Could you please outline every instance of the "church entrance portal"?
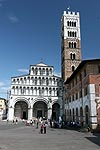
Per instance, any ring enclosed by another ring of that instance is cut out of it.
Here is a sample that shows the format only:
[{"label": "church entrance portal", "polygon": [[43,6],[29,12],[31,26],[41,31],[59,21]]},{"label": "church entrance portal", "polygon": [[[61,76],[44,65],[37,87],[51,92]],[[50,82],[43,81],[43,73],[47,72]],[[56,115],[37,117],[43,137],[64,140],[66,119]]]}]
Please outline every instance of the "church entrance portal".
[{"label": "church entrance portal", "polygon": [[35,103],[33,107],[33,117],[40,118],[41,117],[45,117],[47,120],[47,106],[45,102],[39,101]]},{"label": "church entrance portal", "polygon": [[18,101],[20,102],[16,102],[14,112],[14,116],[20,119],[28,119],[28,107],[27,103],[23,101]]}]

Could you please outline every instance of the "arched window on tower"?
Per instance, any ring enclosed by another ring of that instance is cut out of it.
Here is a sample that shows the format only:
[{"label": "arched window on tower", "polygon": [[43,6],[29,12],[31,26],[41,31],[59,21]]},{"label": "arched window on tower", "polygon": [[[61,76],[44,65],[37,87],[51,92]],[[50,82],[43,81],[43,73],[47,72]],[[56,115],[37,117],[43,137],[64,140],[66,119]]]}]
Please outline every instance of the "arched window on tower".
[{"label": "arched window on tower", "polygon": [[74,22],[74,27],[76,27],[76,22]]},{"label": "arched window on tower", "polygon": [[74,45],[72,41],[71,45],[72,43],[71,48],[74,48]]},{"label": "arched window on tower", "polygon": [[72,28],[74,26],[74,22],[72,22]]},{"label": "arched window on tower", "polygon": [[68,38],[70,36],[70,32],[68,30]]},{"label": "arched window on tower", "polygon": [[71,32],[69,32],[69,37],[71,37]]},{"label": "arched window on tower", "polygon": [[77,37],[76,31],[74,34],[74,37]]},{"label": "arched window on tower", "polygon": [[72,37],[76,37],[74,35],[74,32],[72,32]]},{"label": "arched window on tower", "polygon": [[72,52],[70,55],[70,59],[72,60]]},{"label": "arched window on tower", "polygon": [[69,21],[67,21],[67,26],[69,26]]},{"label": "arched window on tower", "polygon": [[69,42],[69,48],[76,48],[76,42]]},{"label": "arched window on tower", "polygon": [[72,59],[73,58],[74,61],[75,59],[75,54],[74,52]]},{"label": "arched window on tower", "polygon": [[75,53],[73,54],[72,52],[70,55],[70,59],[73,60],[75,60]]},{"label": "arched window on tower", "polygon": [[76,48],[76,42],[74,42],[74,48]]},{"label": "arched window on tower", "polygon": [[69,48],[71,48],[71,42],[69,42]]},{"label": "arched window on tower", "polygon": [[75,70],[75,66],[72,66],[72,72],[76,71]]},{"label": "arched window on tower", "polygon": [[69,26],[71,26],[71,20],[69,23]]}]

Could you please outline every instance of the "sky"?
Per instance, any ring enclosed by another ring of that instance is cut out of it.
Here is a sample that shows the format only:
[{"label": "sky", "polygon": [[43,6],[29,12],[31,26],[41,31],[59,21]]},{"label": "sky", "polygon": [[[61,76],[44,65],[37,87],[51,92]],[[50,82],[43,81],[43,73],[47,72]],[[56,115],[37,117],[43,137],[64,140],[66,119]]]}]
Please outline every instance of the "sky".
[{"label": "sky", "polygon": [[67,7],[70,7],[70,11],[76,12],[80,12],[81,35],[82,60],[87,59],[93,59],[100,58],[100,0],[0,0],[0,97],[4,98],[8,97],[7,91],[11,88],[11,77],[28,74],[29,69],[30,65],[34,65],[40,62],[42,58],[44,63],[50,66],[54,66],[54,74],[61,74],[61,18],[64,11],[68,11]]}]

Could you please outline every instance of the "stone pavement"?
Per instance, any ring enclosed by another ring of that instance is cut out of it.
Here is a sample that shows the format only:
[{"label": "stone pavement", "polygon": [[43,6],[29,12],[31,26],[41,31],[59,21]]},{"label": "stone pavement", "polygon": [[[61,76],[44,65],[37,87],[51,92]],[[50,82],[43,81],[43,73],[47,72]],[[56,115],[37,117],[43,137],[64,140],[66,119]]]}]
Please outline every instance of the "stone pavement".
[{"label": "stone pavement", "polygon": [[19,124],[15,125],[11,123],[7,124],[6,122],[4,123],[0,123],[0,149],[3,150],[100,150],[100,135],[94,135],[91,133],[84,133],[71,130],[60,129],[56,129],[47,127],[47,133],[45,134],[40,134],[39,132],[40,128],[36,129],[36,127],[30,126],[25,126],[25,124],[21,123],[17,123]]}]

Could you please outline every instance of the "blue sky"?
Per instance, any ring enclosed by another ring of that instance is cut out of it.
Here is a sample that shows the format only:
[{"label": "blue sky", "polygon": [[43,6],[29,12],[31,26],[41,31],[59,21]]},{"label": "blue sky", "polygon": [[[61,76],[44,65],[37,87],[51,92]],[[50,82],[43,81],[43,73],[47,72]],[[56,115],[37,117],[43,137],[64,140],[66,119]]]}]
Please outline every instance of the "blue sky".
[{"label": "blue sky", "polygon": [[0,57],[0,97],[7,98],[7,91],[11,84],[11,77],[21,75],[27,74],[27,70],[28,70],[30,65],[39,63],[42,57],[44,63],[49,65],[54,66],[54,70],[57,75],[61,72],[61,18],[63,14],[63,11],[67,11],[67,9],[70,5],[70,11],[80,12],[81,22],[81,39],[82,55],[82,59],[87,59],[100,58],[100,4],[100,0],[0,0]]}]

